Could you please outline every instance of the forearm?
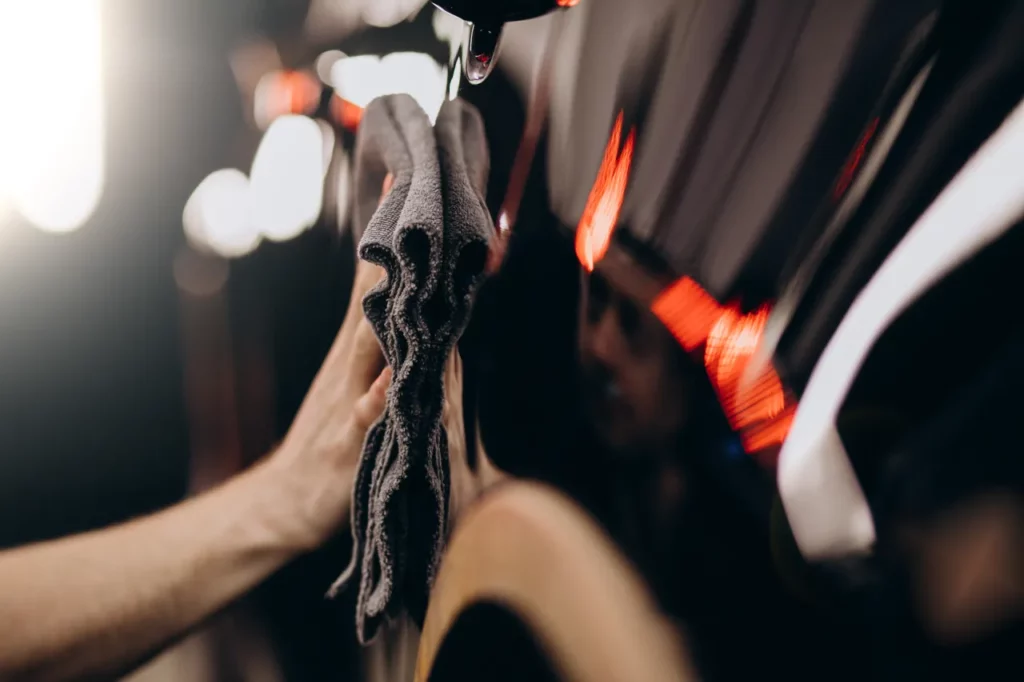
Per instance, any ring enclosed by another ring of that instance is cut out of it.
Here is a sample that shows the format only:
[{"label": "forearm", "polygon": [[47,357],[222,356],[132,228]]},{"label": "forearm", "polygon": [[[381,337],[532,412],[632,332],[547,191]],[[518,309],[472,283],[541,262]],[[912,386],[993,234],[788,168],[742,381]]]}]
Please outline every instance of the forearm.
[{"label": "forearm", "polygon": [[[279,451],[256,467],[216,489],[160,513],[121,526],[74,537],[0,553],[0,680],[61,680],[110,679],[166,645],[265,579],[290,559],[323,543],[344,525],[351,502],[352,482],[367,430],[383,411],[389,373],[379,374],[384,362],[379,345],[359,306],[352,305],[338,337]],[[382,270],[360,262],[351,299],[356,303],[381,275]]]},{"label": "forearm", "polygon": [[160,513],[118,527],[0,553],[0,679],[50,680],[104,678],[120,672],[184,633],[262,581],[291,558],[307,548],[275,483],[276,475],[260,465],[219,488]]}]

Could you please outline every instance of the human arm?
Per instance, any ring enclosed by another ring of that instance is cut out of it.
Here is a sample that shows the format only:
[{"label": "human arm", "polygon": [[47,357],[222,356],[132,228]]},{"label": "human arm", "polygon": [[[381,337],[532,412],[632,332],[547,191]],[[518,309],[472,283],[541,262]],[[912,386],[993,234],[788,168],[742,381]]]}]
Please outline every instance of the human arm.
[{"label": "human arm", "polygon": [[336,341],[280,449],[252,469],[206,493],[161,512],[119,526],[0,553],[0,680],[111,679],[172,641],[255,586],[295,556],[313,549],[337,532],[347,520],[355,469],[367,428],[382,411],[388,376],[378,345],[358,303],[363,293],[381,276],[376,267],[360,264],[348,314]]}]

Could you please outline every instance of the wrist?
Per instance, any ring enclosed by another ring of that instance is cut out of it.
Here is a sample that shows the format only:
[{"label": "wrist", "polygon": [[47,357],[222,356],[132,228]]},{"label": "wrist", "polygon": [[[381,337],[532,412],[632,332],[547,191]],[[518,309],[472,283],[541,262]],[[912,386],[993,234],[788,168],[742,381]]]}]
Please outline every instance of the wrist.
[{"label": "wrist", "polygon": [[260,498],[265,501],[261,512],[277,543],[295,554],[312,552],[331,538],[347,520],[350,507],[352,484],[352,475],[337,469],[327,458],[317,457],[315,452],[301,452],[286,441],[277,451],[255,467],[253,473],[259,480]]},{"label": "wrist", "polygon": [[301,511],[300,486],[293,479],[293,474],[279,464],[279,451],[256,464],[237,481],[246,487],[245,493],[254,503],[245,523],[251,533],[258,535],[263,543],[285,557],[285,561],[315,549],[316,544],[308,530]]}]

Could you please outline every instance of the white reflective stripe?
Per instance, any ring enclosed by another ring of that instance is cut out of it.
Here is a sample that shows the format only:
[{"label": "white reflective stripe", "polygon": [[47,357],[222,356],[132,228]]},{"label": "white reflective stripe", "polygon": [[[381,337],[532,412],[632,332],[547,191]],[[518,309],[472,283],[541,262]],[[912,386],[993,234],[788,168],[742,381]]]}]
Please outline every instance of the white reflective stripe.
[{"label": "white reflective stripe", "polygon": [[836,416],[863,363],[879,337],[897,317],[937,281],[1008,230],[1024,211],[1024,104],[1020,105],[970,160],[910,230],[854,302],[819,359],[800,402],[793,426],[779,456],[778,487],[798,546],[807,559],[821,559],[866,552],[874,544],[875,532],[868,504],[835,429]]}]

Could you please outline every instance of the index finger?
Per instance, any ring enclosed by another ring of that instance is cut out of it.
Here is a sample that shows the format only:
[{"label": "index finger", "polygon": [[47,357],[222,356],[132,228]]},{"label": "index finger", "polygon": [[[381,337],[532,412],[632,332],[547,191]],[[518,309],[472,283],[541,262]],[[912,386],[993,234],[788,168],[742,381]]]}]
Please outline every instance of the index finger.
[{"label": "index finger", "polygon": [[368,320],[361,313],[351,341],[350,362],[351,379],[356,390],[361,392],[367,390],[386,365],[382,348]]}]

